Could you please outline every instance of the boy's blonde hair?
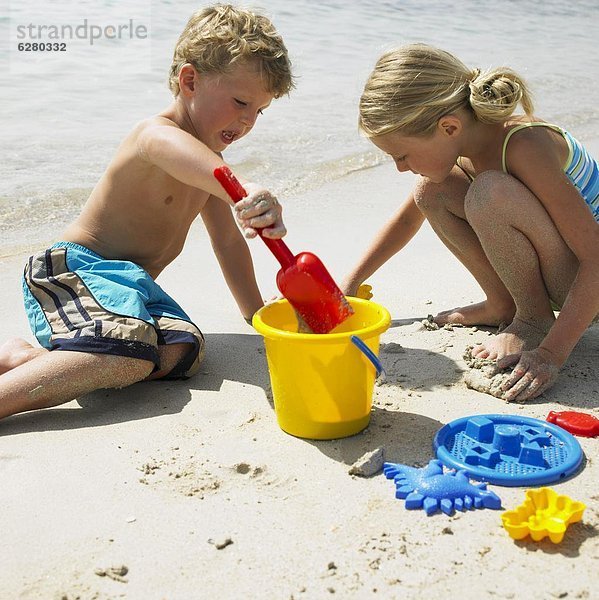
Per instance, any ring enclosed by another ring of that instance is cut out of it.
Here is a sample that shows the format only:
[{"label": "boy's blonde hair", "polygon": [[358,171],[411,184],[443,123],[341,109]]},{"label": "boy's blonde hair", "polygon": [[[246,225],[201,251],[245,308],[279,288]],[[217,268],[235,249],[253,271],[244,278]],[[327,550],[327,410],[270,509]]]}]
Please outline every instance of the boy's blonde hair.
[{"label": "boy's blonde hair", "polygon": [[527,115],[532,116],[533,110],[531,95],[524,81],[511,69],[502,67],[482,72],[478,69],[471,70],[452,54],[424,44],[411,44],[387,52],[380,57],[365,86],[360,102],[359,127],[369,138],[397,131],[406,136],[426,135],[432,133],[439,119],[462,108],[470,108],[478,121],[485,123],[499,123],[505,121],[515,110],[519,102]]},{"label": "boy's blonde hair", "polygon": [[169,87],[176,97],[180,91],[178,78],[181,67],[187,63],[193,65],[199,73],[227,73],[234,63],[250,59],[257,60],[267,90],[276,98],[288,93],[294,87],[291,65],[286,48],[281,37],[267,17],[230,5],[219,4],[199,10],[192,15],[179,38],[175,48],[169,76]]}]

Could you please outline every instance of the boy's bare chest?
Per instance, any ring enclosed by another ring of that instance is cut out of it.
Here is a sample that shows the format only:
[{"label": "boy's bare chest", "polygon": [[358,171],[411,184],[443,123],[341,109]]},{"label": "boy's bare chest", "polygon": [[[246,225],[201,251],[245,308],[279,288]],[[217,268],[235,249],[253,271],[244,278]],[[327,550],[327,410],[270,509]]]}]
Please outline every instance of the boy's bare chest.
[{"label": "boy's bare chest", "polygon": [[87,246],[107,257],[132,260],[155,275],[180,253],[192,224],[207,201],[210,194],[174,180],[169,181],[147,177],[138,179],[131,178],[127,184],[122,180],[115,182],[115,177],[103,181],[94,192],[76,224],[67,230],[67,238]]},{"label": "boy's bare chest", "polygon": [[[208,199],[209,193],[185,184],[159,171],[149,172],[147,177],[141,177],[131,183],[128,193],[121,198],[123,203],[121,215],[125,215],[128,222],[128,228],[152,234],[157,239],[163,240],[169,237],[185,235],[182,230],[186,231],[198,215]],[[114,210],[115,202],[119,196],[110,199],[110,203]]]},{"label": "boy's bare chest", "polygon": [[145,207],[149,212],[148,216],[152,221],[156,221],[157,225],[161,227],[165,227],[171,225],[177,225],[191,222],[196,218],[207,201],[209,194],[200,190],[191,188],[188,186],[173,186],[173,188],[165,190],[160,193],[154,193],[149,196]]}]

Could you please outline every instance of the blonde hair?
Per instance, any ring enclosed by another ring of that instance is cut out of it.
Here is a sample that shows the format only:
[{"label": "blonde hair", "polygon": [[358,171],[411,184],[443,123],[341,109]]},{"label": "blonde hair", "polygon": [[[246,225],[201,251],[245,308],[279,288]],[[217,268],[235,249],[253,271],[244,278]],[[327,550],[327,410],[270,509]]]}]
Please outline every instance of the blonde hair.
[{"label": "blonde hair", "polygon": [[176,97],[180,91],[178,78],[181,68],[188,63],[193,65],[199,73],[227,73],[234,64],[246,60],[257,60],[267,90],[276,98],[288,93],[294,86],[290,60],[284,42],[268,18],[254,13],[248,10],[224,4],[219,4],[196,11],[191,17],[176,43],[169,76],[169,87]]},{"label": "blonde hair", "polygon": [[511,69],[502,67],[482,72],[478,69],[471,70],[452,54],[424,44],[411,44],[387,52],[380,57],[366,84],[360,100],[359,127],[369,138],[397,131],[409,136],[426,135],[432,133],[439,119],[462,108],[470,108],[478,121],[491,124],[505,121],[515,110],[519,102],[527,115],[532,116],[533,110],[531,95],[525,82]]}]

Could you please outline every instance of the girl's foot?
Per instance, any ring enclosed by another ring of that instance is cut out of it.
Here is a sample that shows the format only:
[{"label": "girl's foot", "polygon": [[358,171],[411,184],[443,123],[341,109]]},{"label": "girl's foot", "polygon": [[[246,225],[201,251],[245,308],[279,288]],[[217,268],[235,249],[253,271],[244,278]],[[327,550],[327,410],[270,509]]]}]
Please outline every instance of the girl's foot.
[{"label": "girl's foot", "polygon": [[9,340],[0,347],[0,375],[15,368],[29,361],[35,357],[48,351],[42,348],[37,348],[20,338],[14,338]]},{"label": "girl's foot", "polygon": [[520,353],[526,350],[531,350],[538,347],[553,324],[553,320],[533,322],[524,321],[518,318],[514,318],[513,322],[505,329],[500,333],[496,335],[487,342],[476,346],[472,350],[472,356],[476,358],[482,358],[492,360],[498,360],[506,356]]},{"label": "girl's foot", "polygon": [[502,307],[492,304],[488,300],[477,303],[444,311],[435,316],[434,321],[441,326],[448,324],[477,325],[498,326],[503,323],[511,323],[515,313],[515,308],[513,304]]}]

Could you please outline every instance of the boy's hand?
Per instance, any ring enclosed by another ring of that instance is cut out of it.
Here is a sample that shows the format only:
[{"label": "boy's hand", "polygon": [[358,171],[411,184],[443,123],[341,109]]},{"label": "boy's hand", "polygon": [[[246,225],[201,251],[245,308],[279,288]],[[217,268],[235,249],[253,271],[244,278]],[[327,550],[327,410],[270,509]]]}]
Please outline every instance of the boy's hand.
[{"label": "boy's hand", "polygon": [[283,237],[287,232],[282,220],[282,208],[273,194],[264,188],[254,183],[243,183],[248,195],[234,205],[235,216],[243,231],[245,237],[249,239],[254,238],[258,234],[257,229],[261,229],[261,235],[267,238],[275,239]]}]

